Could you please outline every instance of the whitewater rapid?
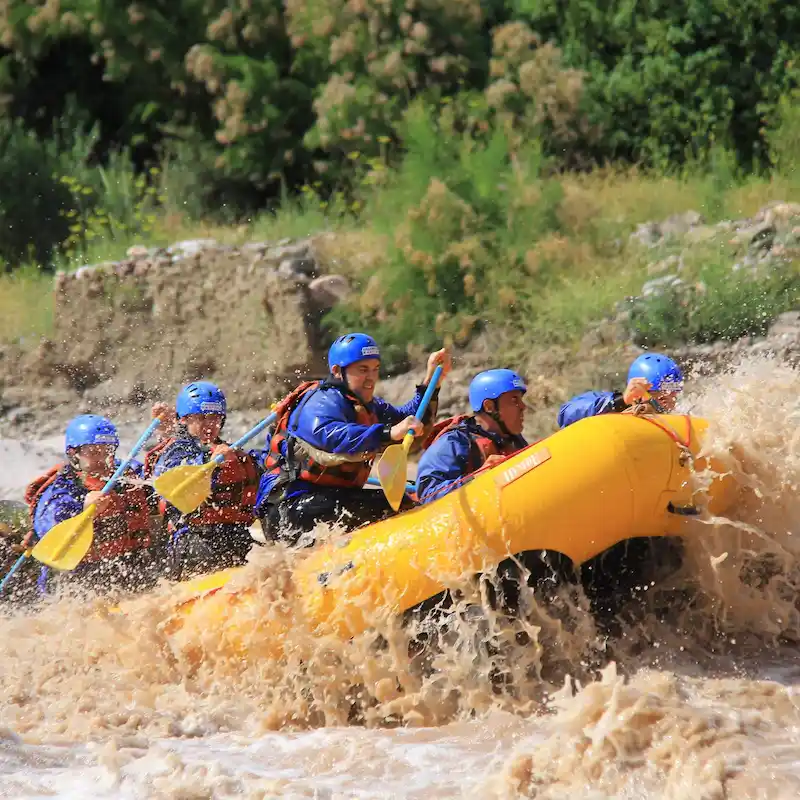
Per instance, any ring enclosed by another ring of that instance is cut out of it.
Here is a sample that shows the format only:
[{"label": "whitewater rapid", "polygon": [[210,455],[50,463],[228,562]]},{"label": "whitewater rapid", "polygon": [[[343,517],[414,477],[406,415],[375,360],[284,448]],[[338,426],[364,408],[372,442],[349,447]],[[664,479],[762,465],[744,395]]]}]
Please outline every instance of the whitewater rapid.
[{"label": "whitewater rapid", "polygon": [[[465,628],[444,644],[431,672],[420,672],[406,655],[407,634],[390,620],[375,620],[378,630],[346,644],[312,642],[298,631],[282,660],[236,659],[218,647],[226,631],[188,629],[171,638],[164,630],[177,597],[171,586],[136,600],[127,615],[108,614],[101,599],[65,598],[32,615],[5,611],[0,618],[0,797],[5,798],[421,798],[478,797],[599,798],[794,798],[800,796],[800,493],[800,372],[782,363],[762,359],[745,361],[732,374],[696,379],[683,408],[712,421],[706,447],[738,480],[743,498],[727,519],[708,519],[707,535],[688,543],[684,568],[666,584],[652,587],[653,608],[670,609],[633,619],[616,640],[603,636],[574,597],[568,613],[539,607],[522,640],[500,620],[488,619],[486,632],[498,646],[490,664]],[[292,553],[260,547],[241,580],[259,589],[252,625],[292,602]],[[486,676],[500,664],[514,669],[519,681],[512,692],[495,692]]]}]

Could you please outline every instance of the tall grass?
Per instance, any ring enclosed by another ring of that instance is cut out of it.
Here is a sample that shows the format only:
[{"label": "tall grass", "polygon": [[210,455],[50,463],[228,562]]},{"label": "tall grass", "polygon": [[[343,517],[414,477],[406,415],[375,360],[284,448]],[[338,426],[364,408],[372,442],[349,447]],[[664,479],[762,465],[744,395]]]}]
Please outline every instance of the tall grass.
[{"label": "tall grass", "polygon": [[50,332],[52,326],[53,310],[52,280],[35,266],[25,266],[9,274],[0,275],[0,342],[13,342],[24,345],[35,342]]},{"label": "tall grass", "polygon": [[[365,165],[359,190],[322,197],[313,186],[252,219],[234,224],[197,218],[191,195],[199,177],[187,174],[178,159],[144,174],[136,174],[129,154],[119,153],[101,167],[88,165],[89,141],[75,137],[68,154],[75,168],[61,179],[71,196],[70,236],[48,267],[70,268],[122,257],[132,244],[163,245],[185,238],[213,238],[226,243],[301,237],[329,230],[336,235],[320,241],[320,251],[331,269],[344,273],[356,287],[351,300],[333,311],[326,322],[333,328],[368,328],[383,340],[389,367],[399,368],[416,350],[444,341],[464,344],[486,325],[503,326],[518,353],[532,345],[574,343],[591,323],[612,314],[620,300],[638,293],[649,277],[648,265],[672,252],[668,246],[650,251],[628,239],[638,224],[695,209],[710,223],[749,216],[773,200],[800,200],[800,141],[795,134],[800,118],[796,105],[784,103],[768,134],[775,167],[770,174],[743,175],[730,152],[719,146],[691,166],[665,175],[633,168],[605,168],[577,174],[553,173],[536,140],[519,145],[496,130],[479,139],[455,129],[438,111],[417,106],[408,115],[403,135],[407,155],[396,170],[375,158]],[[687,249],[682,277],[693,289],[637,306],[631,323],[638,340],[654,345],[728,338],[761,331],[777,313],[797,305],[800,280],[796,262],[765,273],[730,271],[737,256],[719,236]],[[48,333],[52,312],[49,273],[30,267],[0,276],[0,341],[27,339]]]},{"label": "tall grass", "polygon": [[[651,274],[651,264],[670,254],[669,245],[651,251],[629,240],[638,223],[661,220],[691,209],[700,212],[709,227],[726,218],[750,215],[770,201],[800,199],[791,176],[777,171],[771,176],[742,176],[731,153],[720,146],[689,168],[667,175],[630,169],[605,169],[583,174],[552,174],[535,140],[514,149],[498,130],[482,142],[450,129],[429,110],[417,108],[409,118],[405,138],[409,152],[397,172],[384,178],[381,190],[366,196],[363,218],[382,238],[367,270],[362,271],[356,300],[332,313],[329,323],[336,327],[368,327],[381,335],[391,366],[399,367],[418,346],[429,347],[442,340],[463,344],[481,327],[501,325],[516,333],[505,339],[518,342],[509,356],[534,345],[565,344],[577,340],[589,324],[615,314],[620,300],[639,293]],[[756,273],[731,271],[738,255],[725,245],[725,236],[708,231],[711,240],[704,246],[677,244],[686,253],[683,280],[700,289],[638,306],[630,327],[635,338],[655,346],[761,333],[777,313],[797,305],[800,283],[796,264]]]}]

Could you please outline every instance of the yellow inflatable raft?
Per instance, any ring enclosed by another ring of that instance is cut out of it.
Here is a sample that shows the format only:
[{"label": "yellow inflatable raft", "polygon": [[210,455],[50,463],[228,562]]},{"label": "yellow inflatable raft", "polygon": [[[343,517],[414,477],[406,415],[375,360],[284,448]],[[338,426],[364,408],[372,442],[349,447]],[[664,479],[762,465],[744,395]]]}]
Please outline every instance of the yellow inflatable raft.
[{"label": "yellow inflatable raft", "polygon": [[[276,640],[287,627],[305,626],[313,634],[350,637],[364,630],[376,607],[398,615],[437,595],[465,575],[475,575],[496,566],[510,555],[543,550],[559,552],[577,566],[632,537],[685,536],[702,531],[694,517],[705,512],[720,514],[734,502],[736,488],[732,478],[716,478],[704,492],[697,492],[691,474],[709,467],[699,456],[706,421],[678,415],[639,418],[617,413],[583,420],[517,453],[495,467],[481,471],[466,485],[434,502],[371,525],[309,551],[292,576],[301,601],[302,619],[269,622],[269,636]],[[231,647],[230,615],[237,606],[248,604],[248,592],[219,591],[238,570],[227,570],[184,585],[192,598],[182,606],[171,628],[176,629],[190,622],[207,630],[227,617],[226,638]]]}]

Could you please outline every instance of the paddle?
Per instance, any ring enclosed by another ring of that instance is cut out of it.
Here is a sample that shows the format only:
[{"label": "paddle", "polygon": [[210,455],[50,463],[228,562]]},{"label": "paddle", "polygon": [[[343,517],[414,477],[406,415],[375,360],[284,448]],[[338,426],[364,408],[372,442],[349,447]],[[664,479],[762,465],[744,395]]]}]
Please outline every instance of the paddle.
[{"label": "paddle", "polygon": [[[375,477],[371,477],[367,479],[367,484],[380,487],[381,485],[379,480]],[[408,481],[406,484],[406,492],[414,492],[416,487],[414,482]]]},{"label": "paddle", "polygon": [[[154,480],[154,489],[171,504],[184,514],[192,513],[211,495],[211,475],[214,469],[224,461],[224,454],[219,454],[204,465],[180,465],[165,472]],[[276,420],[277,413],[273,413],[231,445],[232,449],[240,448]]]},{"label": "paddle", "polygon": [[[15,530],[28,525],[28,512],[27,505],[14,501],[0,501],[0,527],[10,530]],[[28,545],[32,534],[27,534],[22,543],[23,552],[0,583],[0,594],[10,579],[19,568],[30,553]]]},{"label": "paddle", "polygon": [[[407,455],[414,438],[414,430],[409,430],[401,444],[391,446],[384,451],[377,466],[379,482],[390,505],[394,511],[398,510],[406,489],[407,473]],[[437,366],[415,415],[416,419],[421,421],[437,385],[442,372],[442,366]]]},{"label": "paddle", "polygon": [[28,548],[20,556],[0,583],[0,594],[1,594],[6,585],[17,570],[21,567],[24,562],[30,555],[32,551],[32,548]]},{"label": "paddle", "polygon": [[[74,569],[82,560],[92,545],[94,531],[93,522],[97,509],[96,504],[92,504],[76,516],[57,524],[47,532],[31,551],[31,555],[42,563],[57,570],[66,571]],[[101,495],[105,496],[109,493],[150,437],[152,433],[160,423],[160,419],[153,419],[126,459],[120,465],[102,489]]]}]

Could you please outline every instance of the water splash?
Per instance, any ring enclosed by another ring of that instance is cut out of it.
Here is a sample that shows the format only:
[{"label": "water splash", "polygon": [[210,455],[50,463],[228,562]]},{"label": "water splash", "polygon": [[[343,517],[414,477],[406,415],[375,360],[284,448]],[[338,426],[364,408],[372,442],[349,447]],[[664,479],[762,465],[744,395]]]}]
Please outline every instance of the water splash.
[{"label": "water splash", "polygon": [[[175,614],[183,599],[178,588],[165,586],[128,604],[124,615],[110,613],[101,598],[68,597],[49,603],[35,613],[10,613],[0,617],[0,726],[23,740],[10,748],[94,741],[96,750],[86,758],[139,789],[169,796],[170,787],[197,785],[198,796],[225,796],[244,789],[282,794],[287,788],[255,775],[250,782],[163,752],[164,740],[207,743],[221,736],[253,743],[285,731],[324,730],[333,753],[348,728],[355,742],[370,728],[382,734],[464,724],[472,736],[511,716],[517,731],[532,737],[485,781],[486,791],[499,796],[558,797],[655,796],[659,797],[788,796],[797,791],[797,766],[787,748],[800,743],[795,674],[779,673],[781,683],[762,681],[765,671],[782,664],[784,648],[800,638],[798,587],[800,583],[800,371],[764,358],[744,361],[724,375],[698,380],[686,400],[692,412],[711,419],[705,449],[737,479],[741,500],[727,517],[704,519],[701,532],[688,541],[681,572],[647,591],[644,612],[623,622],[620,635],[611,640],[598,629],[579,590],[565,586],[556,597],[527,596],[528,617],[511,620],[492,611],[478,585],[466,582],[445,627],[423,620],[406,625],[375,612],[372,630],[349,642],[315,636],[298,625],[290,630],[279,658],[268,647],[273,621],[302,617],[291,576],[298,555],[280,547],[258,548],[233,587],[250,589],[253,601],[229,607],[218,625],[199,616],[176,631]],[[136,778],[146,761],[160,778]],[[244,636],[248,653],[237,653],[230,643]],[[712,476],[699,474],[699,487]]]}]

